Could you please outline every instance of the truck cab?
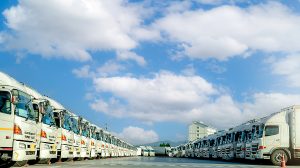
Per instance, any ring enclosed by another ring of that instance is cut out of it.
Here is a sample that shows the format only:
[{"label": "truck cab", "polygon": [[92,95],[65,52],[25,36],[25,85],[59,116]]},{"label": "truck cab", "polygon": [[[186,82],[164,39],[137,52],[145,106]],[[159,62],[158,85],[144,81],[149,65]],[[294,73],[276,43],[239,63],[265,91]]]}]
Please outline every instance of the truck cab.
[{"label": "truck cab", "polygon": [[92,124],[90,126],[90,144],[89,142],[90,148],[90,156],[91,158],[95,158],[97,157],[96,146],[96,138],[97,140],[96,129],[97,129],[96,125]]},{"label": "truck cab", "polygon": [[[283,110],[283,111],[276,113],[262,119],[257,128],[262,128],[260,134],[255,141],[257,147],[254,149],[253,147],[253,154],[255,151],[255,159],[270,159],[274,165],[280,165],[281,161],[281,157],[284,155],[286,161],[292,158],[290,143],[295,140],[290,137],[290,126],[294,124],[289,123],[292,119],[296,120],[296,117],[290,119],[290,115],[297,112],[293,111],[288,114],[288,110]],[[300,121],[300,117],[298,121]]]},{"label": "truck cab", "polygon": [[37,146],[36,142],[37,136],[37,117],[34,111],[32,101],[32,95],[28,94],[23,84],[20,83],[11,77],[1,72],[0,73],[0,137],[1,141],[0,146],[0,158],[3,163],[8,166],[12,165],[17,166],[24,166],[28,160],[35,160],[37,155]]},{"label": "truck cab", "polygon": [[72,130],[72,119],[71,121],[72,114],[68,111],[59,103],[55,100],[48,97],[45,97],[50,103],[53,109],[54,113],[54,117],[56,126],[58,129],[58,136],[56,137],[57,151],[57,156],[59,161],[63,161],[72,160],[74,157],[74,153],[73,155],[74,149],[73,145],[74,139],[74,134]]},{"label": "truck cab", "polygon": [[73,133],[74,139],[73,145],[74,149],[73,155],[75,160],[78,160],[81,156],[81,138],[80,129],[79,124],[80,126],[79,120],[79,116],[75,115],[77,114],[71,113],[72,130],[74,134]]},{"label": "truck cab", "polygon": [[80,157],[84,159],[90,157],[90,148],[91,150],[90,145],[90,123],[86,120],[84,118],[80,117],[79,119],[79,123],[81,124],[79,124],[81,135],[81,152]]},{"label": "truck cab", "polygon": [[100,158],[102,154],[102,152],[103,146],[102,148],[103,143],[102,138],[103,140],[103,130],[99,127],[96,126],[96,132],[95,130],[96,134],[95,149],[97,157],[98,158]]},{"label": "truck cab", "polygon": [[37,161],[40,163],[50,163],[51,158],[52,159],[57,158],[57,154],[56,137],[57,137],[58,129],[55,124],[53,108],[52,107],[47,99],[35,90],[27,86],[26,87],[27,92],[31,94],[33,97],[33,106],[36,116],[38,130],[37,128]]}]

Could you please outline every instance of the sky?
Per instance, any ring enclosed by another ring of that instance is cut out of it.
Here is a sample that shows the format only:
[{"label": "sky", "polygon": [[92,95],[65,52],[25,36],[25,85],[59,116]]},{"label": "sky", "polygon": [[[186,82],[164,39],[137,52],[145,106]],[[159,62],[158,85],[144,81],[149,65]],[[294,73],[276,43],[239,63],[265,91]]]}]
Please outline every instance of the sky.
[{"label": "sky", "polygon": [[170,1],[140,0],[31,0],[8,0],[0,2],[0,70],[31,86],[41,93],[57,100],[71,111],[102,127],[108,126],[108,130],[133,144],[142,144],[165,140],[181,141],[187,139],[188,124],[195,120],[203,122],[220,130],[230,128],[253,118],[262,117],[278,111],[282,108],[300,103],[300,1],[294,0],[281,1],[239,0],[174,0]]}]

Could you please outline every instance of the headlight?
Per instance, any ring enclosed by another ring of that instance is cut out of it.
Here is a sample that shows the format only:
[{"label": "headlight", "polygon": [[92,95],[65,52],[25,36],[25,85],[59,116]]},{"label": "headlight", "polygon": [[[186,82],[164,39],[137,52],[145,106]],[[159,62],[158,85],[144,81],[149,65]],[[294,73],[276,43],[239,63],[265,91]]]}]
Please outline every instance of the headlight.
[{"label": "headlight", "polygon": [[22,149],[26,149],[26,144],[22,143],[19,143],[19,148]]},{"label": "headlight", "polygon": [[49,144],[48,146],[47,143],[44,147],[44,149],[50,149],[51,148]]}]

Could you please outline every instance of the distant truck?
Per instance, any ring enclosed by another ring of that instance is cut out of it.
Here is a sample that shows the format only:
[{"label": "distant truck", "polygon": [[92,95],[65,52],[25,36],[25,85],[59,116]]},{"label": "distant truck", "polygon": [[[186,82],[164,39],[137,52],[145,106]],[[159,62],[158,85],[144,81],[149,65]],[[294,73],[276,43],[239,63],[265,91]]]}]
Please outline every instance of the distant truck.
[{"label": "distant truck", "polygon": [[145,147],[148,149],[149,155],[150,156],[152,157],[155,156],[155,152],[153,148],[150,146]]},{"label": "distant truck", "polygon": [[[250,120],[240,125],[225,131],[218,132],[212,135],[209,135],[194,142],[192,148],[195,156],[200,158],[215,159],[217,158],[225,160],[241,159],[252,160],[260,160],[264,159],[269,160],[275,165],[279,166],[284,156],[285,161],[294,160],[300,161],[300,105],[295,105],[283,109],[277,112],[263,118]],[[183,144],[172,149],[171,157],[185,157],[186,149],[187,144]]]},{"label": "distant truck", "polygon": [[144,146],[140,146],[141,150],[141,155],[144,156],[149,156],[149,150]]}]

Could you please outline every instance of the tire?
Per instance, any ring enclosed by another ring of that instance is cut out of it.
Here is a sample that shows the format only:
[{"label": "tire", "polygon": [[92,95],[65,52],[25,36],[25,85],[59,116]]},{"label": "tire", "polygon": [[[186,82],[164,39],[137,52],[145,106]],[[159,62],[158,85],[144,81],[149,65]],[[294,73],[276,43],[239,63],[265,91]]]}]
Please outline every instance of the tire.
[{"label": "tire", "polygon": [[26,160],[22,161],[15,161],[11,162],[11,167],[22,167],[26,165],[28,161]]},{"label": "tire", "polygon": [[275,151],[271,154],[271,158],[270,159],[273,165],[278,166],[282,165],[281,164],[281,160],[283,155],[285,159],[286,164],[288,161],[288,157],[285,151],[281,150],[277,150]]},{"label": "tire", "polygon": [[47,159],[40,159],[38,162],[38,164],[50,164],[51,163],[51,159],[49,158]]}]

